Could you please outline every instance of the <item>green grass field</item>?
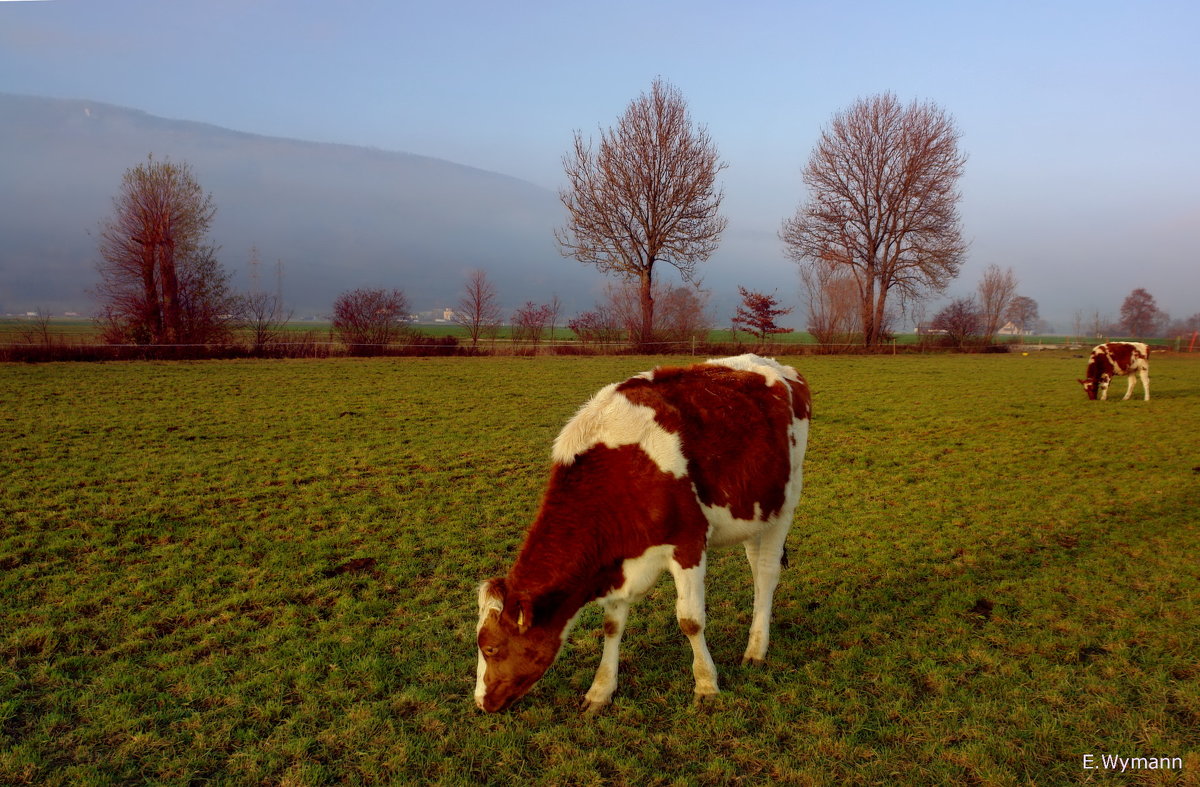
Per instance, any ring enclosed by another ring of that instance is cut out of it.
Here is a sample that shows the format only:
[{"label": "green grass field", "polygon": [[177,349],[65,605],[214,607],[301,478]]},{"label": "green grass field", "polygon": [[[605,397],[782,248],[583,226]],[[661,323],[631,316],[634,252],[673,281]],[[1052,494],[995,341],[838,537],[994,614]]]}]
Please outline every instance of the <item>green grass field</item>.
[{"label": "green grass field", "polygon": [[[750,612],[749,572],[740,548],[710,556],[708,637],[724,690],[712,707],[693,707],[689,649],[674,620],[674,592],[668,577],[631,614],[615,703],[593,719],[575,711],[599,660],[599,614],[587,612],[546,677],[508,713],[484,716],[472,703],[477,582],[505,571],[538,504],[552,437],[582,402],[601,386],[655,365],[651,358],[480,358],[8,365],[0,375],[0,783],[127,783],[762,784],[1200,784],[1200,357],[1154,355],[1150,400],[1091,402],[1075,382],[1086,362],[1081,353],[798,358],[816,396],[804,495],[791,536],[766,667],[740,667]],[[1180,757],[1183,768],[1119,772],[1083,769],[1086,756]]]}]

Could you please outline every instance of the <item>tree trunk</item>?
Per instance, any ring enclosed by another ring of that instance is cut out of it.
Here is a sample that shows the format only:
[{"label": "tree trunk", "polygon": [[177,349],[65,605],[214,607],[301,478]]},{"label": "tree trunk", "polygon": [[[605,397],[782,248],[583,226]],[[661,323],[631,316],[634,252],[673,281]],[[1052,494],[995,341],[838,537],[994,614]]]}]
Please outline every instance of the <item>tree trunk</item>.
[{"label": "tree trunk", "polygon": [[178,288],[178,280],[175,262],[175,245],[173,239],[168,238],[156,245],[159,257],[160,275],[163,290],[162,297],[163,315],[166,343],[175,343],[181,341],[182,325]]},{"label": "tree trunk", "polygon": [[871,347],[876,343],[876,329],[874,316],[875,294],[875,279],[868,270],[868,278],[862,298],[861,311],[864,346]]},{"label": "tree trunk", "polygon": [[881,287],[876,302],[875,308],[874,329],[875,334],[874,341],[875,344],[881,344],[883,340],[883,327],[885,323],[887,287]]},{"label": "tree trunk", "polygon": [[142,243],[141,269],[144,300],[142,317],[145,325],[149,331],[149,341],[156,344],[161,343],[163,330],[162,317],[156,273],[156,263],[155,250],[153,244]]},{"label": "tree trunk", "polygon": [[648,347],[653,341],[653,322],[654,302],[652,294],[652,262],[640,272],[640,292],[641,322],[638,340],[638,345],[642,348]]}]

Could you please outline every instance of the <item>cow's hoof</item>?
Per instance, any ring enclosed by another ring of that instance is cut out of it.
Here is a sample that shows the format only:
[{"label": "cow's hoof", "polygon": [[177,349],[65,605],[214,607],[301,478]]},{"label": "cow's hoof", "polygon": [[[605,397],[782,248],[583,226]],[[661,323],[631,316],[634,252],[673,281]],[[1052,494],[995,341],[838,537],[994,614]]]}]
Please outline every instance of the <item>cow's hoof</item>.
[{"label": "cow's hoof", "polygon": [[586,716],[594,716],[610,704],[611,700],[595,701],[590,699],[585,695],[581,700],[579,707],[581,712]]},{"label": "cow's hoof", "polygon": [[742,665],[762,666],[765,665],[765,659],[760,657],[744,656],[742,660]]}]

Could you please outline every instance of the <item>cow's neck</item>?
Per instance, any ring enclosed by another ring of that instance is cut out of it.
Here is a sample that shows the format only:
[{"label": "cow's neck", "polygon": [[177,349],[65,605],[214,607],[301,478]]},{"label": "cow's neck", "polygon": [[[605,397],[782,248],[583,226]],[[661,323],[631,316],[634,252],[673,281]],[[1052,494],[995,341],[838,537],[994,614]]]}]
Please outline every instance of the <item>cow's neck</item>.
[{"label": "cow's neck", "polygon": [[606,566],[598,546],[599,535],[594,528],[580,527],[577,523],[564,521],[558,517],[540,515],[531,528],[526,544],[509,573],[507,580],[509,592],[529,598],[535,605],[535,619],[564,626],[573,620],[583,606],[607,592],[612,581],[612,566]]}]

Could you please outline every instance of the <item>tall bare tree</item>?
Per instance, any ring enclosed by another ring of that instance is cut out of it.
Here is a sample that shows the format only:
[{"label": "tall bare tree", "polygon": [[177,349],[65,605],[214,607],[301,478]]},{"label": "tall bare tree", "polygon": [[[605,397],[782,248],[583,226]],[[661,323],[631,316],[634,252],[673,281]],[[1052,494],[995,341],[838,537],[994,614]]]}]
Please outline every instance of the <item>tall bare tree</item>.
[{"label": "tall bare tree", "polygon": [[810,195],[791,218],[784,221],[780,235],[789,256],[800,264],[839,267],[849,271],[858,288],[862,329],[867,346],[883,341],[889,296],[895,294],[903,302],[943,291],[960,270],[966,247],[961,237],[957,184],[967,160],[957,147],[960,135],[952,119],[934,104],[914,102],[904,107],[893,94],[887,93],[860,100],[834,117],[821,136],[802,175]]},{"label": "tall bare tree", "polygon": [[157,344],[208,340],[221,325],[222,314],[228,311],[228,276],[215,258],[215,248],[204,242],[216,209],[211,196],[204,193],[187,164],[149,158],[146,162],[125,171],[119,193],[113,200],[114,215],[101,225],[99,239],[100,264],[98,293],[102,300],[102,316],[110,340]]},{"label": "tall bare tree", "polygon": [[998,265],[991,264],[986,269],[978,285],[979,308],[984,320],[983,336],[994,337],[1001,326],[1001,321],[1006,311],[1016,294],[1017,280],[1011,267],[1003,271]]},{"label": "tall bare tree", "polygon": [[596,148],[576,130],[572,151],[562,158],[568,185],[558,193],[569,214],[566,226],[554,232],[563,254],[639,283],[641,317],[637,340],[643,345],[653,340],[655,266],[661,262],[674,266],[688,283],[696,280],[696,264],[707,259],[716,248],[727,221],[718,212],[724,194],[716,186],[717,175],[725,166],[705,128],[694,126],[681,91],[661,79],[655,79],[649,92],[632,101],[614,129],[602,130]]},{"label": "tall bare tree", "polygon": [[495,286],[487,277],[485,272],[479,269],[468,271],[465,291],[459,302],[454,314],[454,322],[466,328],[473,348],[477,346],[479,338],[496,329],[500,324],[502,317]]}]

